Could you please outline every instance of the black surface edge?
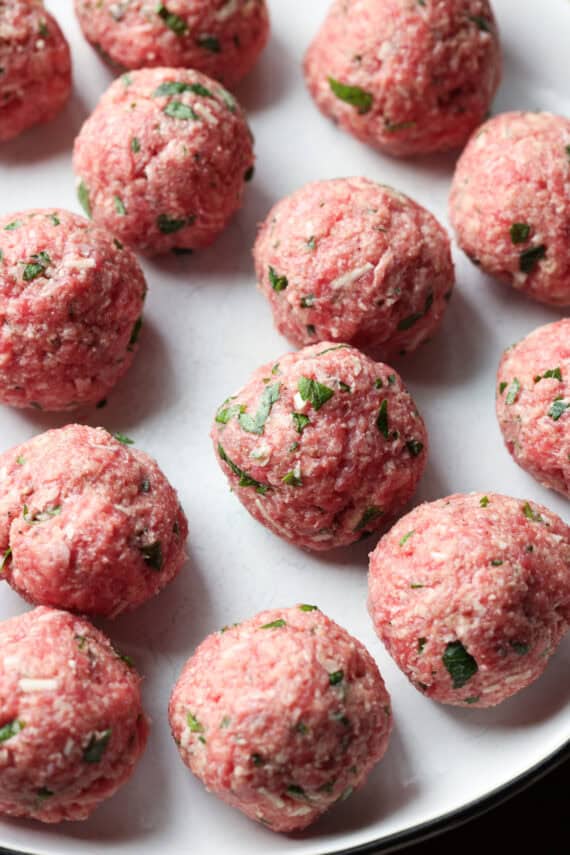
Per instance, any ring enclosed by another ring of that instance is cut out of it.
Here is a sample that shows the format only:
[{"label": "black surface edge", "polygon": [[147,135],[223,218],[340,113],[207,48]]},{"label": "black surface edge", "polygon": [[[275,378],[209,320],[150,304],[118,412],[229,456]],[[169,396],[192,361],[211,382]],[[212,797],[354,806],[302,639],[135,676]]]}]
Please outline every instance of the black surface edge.
[{"label": "black surface edge", "polygon": [[[379,840],[349,848],[330,852],[329,855],[372,855],[395,852],[406,846],[416,844],[457,828],[466,823],[499,806],[535,783],[570,758],[570,738],[561,748],[535,766],[485,796],[471,802],[464,807],[450,812],[435,820],[419,824],[403,832],[398,832]],[[0,847],[0,855],[35,855],[21,850],[13,850]]]}]

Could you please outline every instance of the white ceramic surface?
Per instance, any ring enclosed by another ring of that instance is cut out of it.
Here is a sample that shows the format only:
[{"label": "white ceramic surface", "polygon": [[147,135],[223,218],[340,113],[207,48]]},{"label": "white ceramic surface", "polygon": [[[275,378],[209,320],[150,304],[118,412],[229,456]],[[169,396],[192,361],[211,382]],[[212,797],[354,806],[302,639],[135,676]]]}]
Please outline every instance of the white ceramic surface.
[{"label": "white ceramic surface", "polygon": [[[45,827],[35,823],[1,821],[0,845],[48,855],[178,855],[218,855],[321,855],[378,840],[459,809],[528,770],[561,747],[570,734],[570,637],[559,649],[542,680],[493,711],[456,710],[439,706],[422,697],[399,673],[376,638],[366,611],[366,556],[374,540],[331,555],[309,556],[280,541],[251,519],[228,489],[207,438],[215,407],[244,382],[257,365],[281,355],[289,346],[273,329],[269,309],[255,289],[250,251],[257,224],[279,198],[312,179],[362,174],[406,191],[447,223],[446,203],[454,156],[429,157],[405,161],[385,158],[339,131],[318,113],[304,88],[300,67],[303,52],[327,9],[327,0],[272,0],[273,36],[260,64],[237,92],[249,113],[257,145],[258,167],[241,213],[214,247],[191,257],[170,257],[144,263],[150,288],[139,356],[103,410],[83,409],[75,418],[127,433],[156,457],[177,488],[190,521],[189,560],[178,580],[155,601],[105,627],[145,674],[144,699],[154,722],[148,749],[131,782],[87,822]],[[396,727],[387,756],[370,777],[367,786],[301,836],[277,836],[219,802],[181,764],[167,725],[166,708],[170,690],[186,657],[206,634],[266,607],[313,601],[362,640],[375,655],[393,696]],[[537,326],[561,316],[487,279],[456,250],[458,287],[439,335],[416,355],[397,363],[426,419],[431,436],[431,458],[416,501],[429,500],[457,491],[499,491],[545,503],[568,520],[568,504],[519,470],[504,450],[494,414],[494,376],[501,350]],[[113,76],[80,35],[70,0],[45,3],[58,16],[73,48],[75,91],[67,110],[53,123],[0,148],[0,213],[53,204],[79,211],[70,164],[73,137]],[[495,0],[504,48],[504,80],[493,109],[544,108],[570,115],[568,45],[570,2],[554,0],[539,5],[515,0]],[[70,418],[0,408],[0,447],[6,448]],[[28,607],[5,586],[0,590],[0,618],[23,612]]]}]

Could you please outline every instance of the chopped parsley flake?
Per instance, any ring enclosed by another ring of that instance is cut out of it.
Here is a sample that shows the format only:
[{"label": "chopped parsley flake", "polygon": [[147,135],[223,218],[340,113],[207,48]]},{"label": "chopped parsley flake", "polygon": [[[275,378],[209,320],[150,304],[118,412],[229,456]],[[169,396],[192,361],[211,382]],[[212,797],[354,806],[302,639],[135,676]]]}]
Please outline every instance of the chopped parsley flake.
[{"label": "chopped parsley flake", "polygon": [[23,456],[19,455],[16,459],[16,463],[19,465],[24,465],[25,461],[25,459]]},{"label": "chopped parsley flake", "polygon": [[518,244],[526,242],[530,234],[530,228],[529,224],[516,222],[511,225],[510,230],[510,236],[513,244]]},{"label": "chopped parsley flake", "polygon": [[24,281],[29,282],[34,280],[39,277],[44,275],[46,269],[51,263],[51,259],[47,252],[43,251],[31,256],[34,262],[27,263],[24,269],[23,276]]},{"label": "chopped parsley flake", "polygon": [[490,500],[487,496],[483,496],[480,500],[479,505],[480,503],[480,507],[485,508],[489,505]]},{"label": "chopped parsley flake", "polygon": [[4,572],[5,567],[8,562],[11,558],[12,554],[12,549],[9,547],[4,553],[0,562],[0,573]]},{"label": "chopped parsley flake", "polygon": [[336,351],[342,349],[349,349],[349,346],[345,344],[340,344],[325,349],[317,354],[317,356],[321,356],[331,352]]},{"label": "chopped parsley flake", "polygon": [[263,625],[258,628],[264,630],[281,628],[287,625],[285,619],[277,619],[269,623]]},{"label": "chopped parsley flake", "polygon": [[77,190],[77,194],[79,202],[88,217],[92,217],[92,211],[89,193],[89,191],[87,187],[83,181],[80,181]]},{"label": "chopped parsley flake", "polygon": [[472,16],[469,16],[469,20],[473,23],[482,31],[487,32],[491,32],[490,22],[485,18],[481,16],[476,15]]},{"label": "chopped parsley flake", "polygon": [[156,224],[161,233],[166,234],[171,234],[176,232],[185,227],[186,223],[186,219],[180,219],[171,217],[165,214],[162,214],[157,217]]},{"label": "chopped parsley flake", "polygon": [[316,240],[314,236],[312,236],[308,239],[306,243],[307,247],[312,251],[315,250],[316,246]]},{"label": "chopped parsley flake", "polygon": [[468,652],[460,641],[447,643],[442,659],[444,665],[452,679],[452,684],[454,689],[462,688],[475,674],[478,670],[478,666],[476,660]]},{"label": "chopped parsley flake", "polygon": [[170,12],[164,4],[160,3],[156,9],[158,15],[164,22],[167,27],[173,31],[176,35],[181,36],[187,32],[188,27],[186,21],[179,16]]},{"label": "chopped parsley flake", "polygon": [[276,383],[266,387],[263,392],[258,409],[254,417],[245,412],[239,414],[238,419],[240,426],[247,432],[260,435],[264,433],[264,427],[269,417],[272,408],[279,398],[280,390],[280,383]]},{"label": "chopped parsley flake", "polygon": [[294,730],[298,733],[305,735],[309,732],[309,728],[303,721],[299,722],[295,725]]},{"label": "chopped parsley flake", "polygon": [[218,444],[218,453],[220,457],[229,467],[234,474],[240,479],[238,485],[240,487],[254,487],[257,493],[264,495],[267,493],[270,487],[259,482],[251,477],[242,469],[235,464],[227,455],[221,444]]},{"label": "chopped parsley flake", "polygon": [[325,385],[313,379],[302,376],[298,382],[298,391],[303,401],[309,401],[317,412],[334,394],[334,391]]},{"label": "chopped parsley flake", "polygon": [[42,801],[53,796],[54,792],[48,788],[43,787],[36,790],[36,795],[39,800]]},{"label": "chopped parsley flake", "polygon": [[530,648],[528,644],[515,641],[510,641],[510,645],[516,654],[521,655],[526,655],[529,651]]},{"label": "chopped parsley flake", "polygon": [[329,685],[333,686],[337,685],[344,680],[344,670],[338,670],[329,674]]},{"label": "chopped parsley flake", "polygon": [[49,215],[53,225],[55,226],[59,226],[61,222],[58,216],[54,213],[54,214]]},{"label": "chopped parsley flake", "polygon": [[116,440],[122,444],[127,446],[135,444],[135,441],[129,437],[119,432],[114,432],[113,436]]},{"label": "chopped parsley flake", "polygon": [[24,503],[23,510],[23,517],[26,522],[31,525],[41,523],[61,514],[61,505],[56,505],[51,508],[47,508],[43,511],[39,512],[32,516],[27,505]]},{"label": "chopped parsley flake", "polygon": [[126,208],[123,201],[119,196],[115,195],[113,198],[116,212],[121,216],[125,216],[127,212]]},{"label": "chopped parsley flake", "polygon": [[306,604],[301,604],[298,607],[301,611],[305,612],[309,612],[317,610],[319,610],[317,606],[316,605]]},{"label": "chopped parsley flake", "polygon": [[139,551],[141,552],[144,562],[155,571],[159,571],[162,569],[163,561],[163,556],[161,542],[159,541],[154,541],[153,543],[139,547]]},{"label": "chopped parsley flake", "polygon": [[83,752],[83,760],[88,763],[92,764],[100,762],[107,747],[111,736],[112,730],[109,728],[98,734],[97,733],[93,733],[87,746]]},{"label": "chopped parsley flake", "polygon": [[506,396],[505,402],[508,406],[514,404],[518,397],[520,391],[521,385],[519,379],[515,377],[511,383]]},{"label": "chopped parsley flake", "polygon": [[198,114],[194,111],[192,107],[180,101],[172,101],[167,104],[163,110],[164,114],[172,118],[186,121],[189,120],[198,120],[199,118]]},{"label": "chopped parsley flake", "polygon": [[422,442],[413,439],[406,442],[406,446],[411,456],[416,457],[420,455],[423,450],[424,446]]},{"label": "chopped parsley flake", "polygon": [[309,294],[301,298],[300,303],[300,308],[310,308],[314,306],[315,297],[313,294]]},{"label": "chopped parsley flake", "polygon": [[471,696],[465,699],[465,703],[471,705],[476,703],[479,702],[481,696],[479,695],[477,696]]},{"label": "chopped parsley flake", "polygon": [[399,542],[399,546],[402,547],[406,544],[409,539],[415,534],[415,530],[412,530],[403,536]]},{"label": "chopped parsley flake", "polygon": [[41,20],[38,29],[39,35],[43,38],[47,38],[49,35],[49,30],[47,26],[47,23],[43,20]]},{"label": "chopped parsley flake", "polygon": [[25,727],[25,723],[20,720],[16,719],[0,727],[0,742],[4,742],[8,740],[18,734]]},{"label": "chopped parsley flake", "polygon": [[287,787],[287,794],[292,798],[303,801],[307,800],[307,796],[303,788],[297,785],[292,784]]},{"label": "chopped parsley flake", "polygon": [[212,35],[206,34],[202,34],[197,37],[196,42],[199,46],[213,53],[221,53],[221,46],[218,38]]},{"label": "chopped parsley flake", "polygon": [[290,471],[282,478],[282,482],[288,486],[299,487],[303,485],[302,479],[294,471]]},{"label": "chopped parsley flake", "polygon": [[419,637],[417,643],[417,647],[419,655],[420,654],[422,653],[427,642],[427,638],[425,637]]},{"label": "chopped parsley flake", "polygon": [[288,287],[288,281],[287,277],[282,275],[278,274],[272,266],[269,266],[268,269],[269,280],[272,288],[275,292],[280,292],[284,290]]},{"label": "chopped parsley flake", "polygon": [[396,381],[396,377],[395,374],[389,374],[387,380],[388,378],[388,382],[390,385],[394,385]]},{"label": "chopped parsley flake", "polygon": [[555,368],[547,370],[544,374],[540,375],[536,375],[534,378],[534,382],[537,383],[544,379],[555,379],[562,383],[562,375],[560,367]]},{"label": "chopped parsley flake", "polygon": [[205,97],[213,97],[212,92],[200,83],[188,83],[177,81],[168,81],[163,83],[157,88],[153,94],[154,97],[168,96],[172,95],[181,94],[185,92],[191,92],[197,95]]},{"label": "chopped parsley flake", "polygon": [[499,386],[499,393],[502,395],[508,385],[509,384],[505,381],[502,381]]},{"label": "chopped parsley flake", "polygon": [[383,382],[382,378],[376,378],[375,383],[375,388],[378,389],[383,388]]},{"label": "chopped parsley flake", "polygon": [[22,224],[20,220],[15,220],[4,226],[4,230],[8,231],[12,231],[15,230],[21,226]]},{"label": "chopped parsley flake", "polygon": [[533,509],[529,502],[527,501],[522,508],[523,513],[526,518],[534,522],[543,522],[543,518],[541,514],[533,510]]},{"label": "chopped parsley flake", "polygon": [[415,126],[416,122],[412,120],[406,120],[398,122],[393,122],[389,119],[385,117],[384,120],[384,128],[387,133],[395,133],[402,130],[408,129]]},{"label": "chopped parsley flake", "polygon": [[496,567],[504,565],[503,564],[503,560],[499,559],[494,559],[490,561],[491,565],[492,566]]},{"label": "chopped parsley flake", "polygon": [[255,753],[251,755],[251,760],[254,766],[259,766],[264,765],[265,761],[262,755],[258,753]]},{"label": "chopped parsley flake", "polygon": [[423,589],[425,586],[423,584],[419,583],[411,583],[410,585],[410,589],[416,590],[419,589]]},{"label": "chopped parsley flake", "polygon": [[139,153],[141,149],[140,142],[138,138],[136,137],[132,137],[130,145],[131,151],[135,153]]},{"label": "chopped parsley flake", "polygon": [[378,429],[385,438],[385,439],[389,439],[389,430],[388,407],[388,402],[385,398],[382,402],[376,421],[376,425]]},{"label": "chopped parsley flake", "polygon": [[532,247],[522,252],[519,257],[519,267],[520,271],[527,274],[532,272],[537,266],[539,261],[545,257],[547,249],[545,245],[542,244],[535,247]]},{"label": "chopped parsley flake", "polygon": [[291,414],[294,424],[296,430],[298,434],[302,434],[304,430],[310,423],[310,419],[306,415],[299,413],[293,412]]},{"label": "chopped parsley flake", "polygon": [[369,523],[377,519],[384,514],[383,509],[373,505],[366,508],[362,516],[354,530],[356,532],[366,529]]},{"label": "chopped parsley flake", "polygon": [[570,401],[564,401],[561,397],[557,397],[553,402],[551,406],[548,411],[548,416],[554,420],[552,421],[558,421],[561,417],[570,407]]},{"label": "chopped parsley flake", "polygon": [[218,423],[225,425],[233,418],[245,412],[245,405],[235,404],[228,407],[222,406],[216,415],[215,420]]},{"label": "chopped parsley flake", "polygon": [[328,78],[329,85],[334,95],[341,100],[357,109],[358,113],[362,115],[368,113],[372,107],[373,103],[373,95],[359,87],[345,84],[331,77]]},{"label": "chopped parsley flake", "polygon": [[198,733],[203,733],[204,729],[203,725],[197,719],[192,712],[187,712],[187,724],[191,732]]},{"label": "chopped parsley flake", "polygon": [[133,350],[133,349],[137,342],[139,337],[143,322],[142,317],[139,317],[133,326],[130,339],[128,345],[128,350]]},{"label": "chopped parsley flake", "polygon": [[416,312],[400,321],[397,327],[398,331],[405,331],[409,329],[413,326],[427,314],[433,304],[434,297],[432,292],[430,291],[427,296],[423,312]]}]

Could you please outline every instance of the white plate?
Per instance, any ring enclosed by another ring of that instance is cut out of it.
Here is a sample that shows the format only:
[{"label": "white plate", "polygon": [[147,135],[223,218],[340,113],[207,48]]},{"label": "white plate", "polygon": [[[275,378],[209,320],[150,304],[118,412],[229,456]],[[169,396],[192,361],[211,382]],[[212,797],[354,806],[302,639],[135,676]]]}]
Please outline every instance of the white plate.
[{"label": "white plate", "polygon": [[[178,580],[153,602],[105,627],[145,674],[145,704],[154,722],[148,749],[131,782],[86,822],[47,827],[34,823],[4,821],[0,825],[0,845],[51,855],[168,855],[172,853],[254,855],[320,855],[385,839],[460,809],[538,765],[566,744],[570,731],[570,637],[564,642],[541,680],[521,694],[492,711],[446,709],[425,699],[401,676],[376,638],[366,611],[366,557],[372,541],[326,556],[309,556],[280,541],[251,519],[229,490],[210,446],[209,427],[217,405],[246,380],[253,369],[290,348],[272,327],[269,309],[255,288],[250,252],[257,224],[276,200],[311,179],[360,174],[391,184],[416,198],[447,223],[446,202],[454,158],[449,156],[400,161],[381,156],[339,131],[319,114],[303,87],[300,60],[328,5],[326,0],[273,0],[273,37],[259,65],[238,92],[249,113],[257,142],[258,167],[243,210],[215,247],[191,257],[172,257],[144,263],[150,289],[140,352],[132,369],[111,396],[106,410],[80,410],[75,419],[123,431],[156,457],[177,488],[190,522],[189,561]],[[206,634],[264,608],[312,601],[361,639],[375,655],[393,696],[396,726],[388,753],[363,790],[331,812],[303,836],[277,836],[208,795],[180,761],[168,729],[166,708],[170,690],[186,657]],[[500,491],[542,502],[568,519],[568,504],[518,469],[504,449],[494,415],[495,370],[502,349],[537,326],[560,316],[485,278],[456,251],[458,287],[439,335],[416,355],[397,363],[428,423],[432,456],[416,500],[428,500],[461,490]],[[28,207],[58,205],[78,211],[70,162],[73,137],[112,76],[82,38],[69,3],[46,3],[59,17],[73,48],[76,92],[62,117],[0,149],[0,213]],[[541,108],[570,114],[567,74],[570,2],[553,0],[538,7],[515,0],[496,0],[505,57],[504,80],[494,109]],[[69,417],[0,409],[0,447],[7,448],[47,428],[65,424]],[[0,618],[24,612],[26,605],[5,586],[0,596]]]}]

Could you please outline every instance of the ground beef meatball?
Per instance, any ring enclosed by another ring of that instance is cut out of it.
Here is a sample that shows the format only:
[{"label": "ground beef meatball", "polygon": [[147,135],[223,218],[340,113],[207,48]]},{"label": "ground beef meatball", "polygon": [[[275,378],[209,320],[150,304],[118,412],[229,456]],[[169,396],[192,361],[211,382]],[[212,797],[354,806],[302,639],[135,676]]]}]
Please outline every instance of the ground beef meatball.
[{"label": "ground beef meatball", "polygon": [[158,68],[131,72],[116,80],[102,97],[97,108],[84,124],[75,142],[73,164],[79,180],[78,193],[86,212],[124,242],[147,254],[163,253],[173,249],[196,249],[210,245],[224,229],[241,204],[245,182],[252,177],[254,159],[251,133],[243,112],[232,95],[211,79],[193,70]]},{"label": "ground beef meatball", "polygon": [[526,338],[506,351],[500,363],[497,380],[497,415],[506,446],[517,463],[545,486],[553,489],[570,498],[570,318],[537,329]]},{"label": "ground beef meatball", "polygon": [[513,112],[500,115],[486,122],[471,139],[456,167],[450,199],[450,216],[460,247],[483,270],[539,302],[556,306],[570,306],[570,119],[546,113]]},{"label": "ground beef meatball", "polygon": [[132,69],[161,66],[194,68],[232,88],[253,68],[269,37],[269,16],[265,0],[167,0],[163,3],[152,0],[75,0],[75,9],[84,34],[88,40],[113,62],[122,67]]},{"label": "ground beef meatball", "polygon": [[351,543],[385,525],[411,498],[427,460],[427,436],[424,424],[399,375],[387,365],[374,362],[351,346],[324,342],[259,368],[245,387],[222,404],[216,415],[212,436],[219,462],[239,500],[259,522],[295,545],[314,550],[324,550]]},{"label": "ground beef meatball", "polygon": [[432,214],[401,193],[362,177],[313,182],[281,201],[272,209],[261,227],[254,250],[258,286],[270,301],[277,328],[298,347],[324,339],[350,343],[379,359],[388,359],[397,354],[413,351],[438,328],[454,284],[454,272],[448,236]]},{"label": "ground beef meatball", "polygon": [[62,611],[42,607],[0,623],[0,814],[52,822],[86,819],[100,803],[113,795],[130,777],[147,741],[148,725],[141,705],[140,678],[128,657],[122,655],[102,633],[87,621]]},{"label": "ground beef meatball", "polygon": [[60,410],[100,402],[131,365],[136,349],[146,288],[144,275],[133,254],[104,230],[80,216],[58,209],[38,209],[0,217],[0,401],[18,407],[33,407],[49,410]]},{"label": "ground beef meatball", "polygon": [[285,832],[306,828],[335,803],[346,798],[365,781],[372,767],[380,760],[386,750],[392,723],[390,698],[376,664],[363,645],[312,605],[304,604],[292,608],[267,611],[208,637],[188,661],[172,693],[169,709],[170,724],[183,761],[214,794],[274,831]]},{"label": "ground beef meatball", "polygon": [[34,125],[51,120],[58,114],[67,101],[71,91],[71,61],[69,47],[56,21],[39,0],[0,0],[0,142],[10,140]]},{"label": "ground beef meatball", "polygon": [[369,609],[376,630],[391,656],[414,685],[428,697],[446,704],[481,707],[494,706],[532,683],[542,674],[551,655],[570,626],[570,528],[544,506],[496,494],[474,494],[456,495],[419,506],[400,520],[380,542],[370,557]]},{"label": "ground beef meatball", "polygon": [[128,446],[133,441],[119,434],[115,438],[102,429],[79,425],[70,425],[41,434],[0,455],[0,555],[2,559],[2,577],[21,595],[34,604],[54,606],[93,615],[112,617],[141,604],[153,596],[175,577],[184,561],[187,524],[175,492],[154,460],[145,453]]},{"label": "ground beef meatball", "polygon": [[484,0],[335,0],[321,29],[307,52],[304,68],[307,85],[319,109],[327,116],[358,138],[392,155],[408,155],[445,150],[463,145],[471,133],[485,117],[500,80],[501,62],[497,28],[489,3]]}]

